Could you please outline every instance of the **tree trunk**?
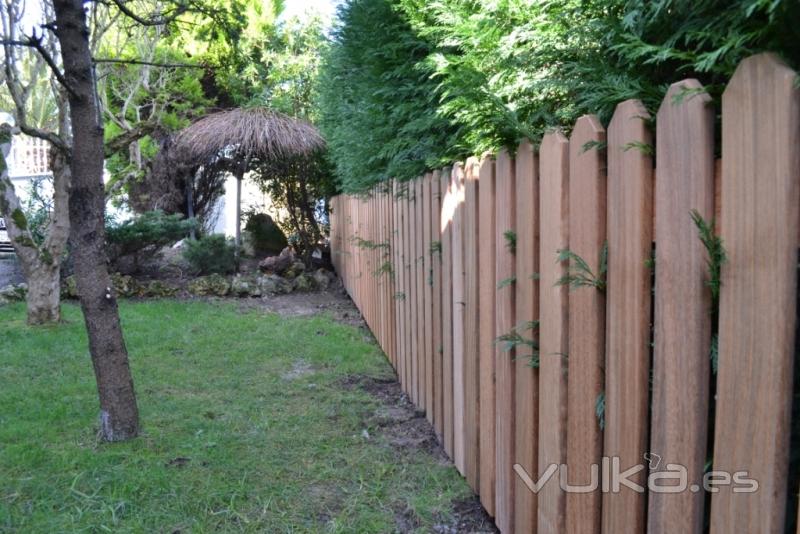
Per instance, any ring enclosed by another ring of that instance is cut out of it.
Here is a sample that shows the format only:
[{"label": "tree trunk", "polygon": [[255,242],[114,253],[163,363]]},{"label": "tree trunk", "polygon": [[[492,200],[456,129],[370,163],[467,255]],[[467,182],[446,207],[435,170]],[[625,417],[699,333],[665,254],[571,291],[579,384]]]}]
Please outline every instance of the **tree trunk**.
[{"label": "tree trunk", "polygon": [[61,321],[60,308],[60,269],[58,265],[49,264],[39,266],[30,272],[27,278],[28,291],[26,296],[27,304],[27,321],[29,325],[40,325],[57,323]]},{"label": "tree trunk", "polygon": [[63,157],[53,158],[54,186],[54,212],[52,216],[47,238],[41,246],[35,243],[12,182],[8,176],[5,159],[10,149],[10,129],[5,126],[2,135],[0,157],[0,214],[6,221],[8,234],[28,286],[27,301],[27,324],[35,326],[60,322],[60,265],[66,242],[69,225],[65,219],[68,203],[65,197],[69,186],[69,171],[57,164],[64,161]]},{"label": "tree trunk", "polygon": [[60,43],[64,67],[64,75],[70,88],[69,99],[73,138],[72,169],[72,187],[70,193],[71,242],[76,282],[89,339],[89,346],[99,391],[101,435],[106,441],[121,441],[135,437],[139,431],[139,418],[131,373],[119,318],[118,307],[108,270],[105,249],[103,165],[104,161],[103,130],[96,92],[96,86],[88,39],[89,34],[82,0],[54,0],[56,19],[56,34]]}]

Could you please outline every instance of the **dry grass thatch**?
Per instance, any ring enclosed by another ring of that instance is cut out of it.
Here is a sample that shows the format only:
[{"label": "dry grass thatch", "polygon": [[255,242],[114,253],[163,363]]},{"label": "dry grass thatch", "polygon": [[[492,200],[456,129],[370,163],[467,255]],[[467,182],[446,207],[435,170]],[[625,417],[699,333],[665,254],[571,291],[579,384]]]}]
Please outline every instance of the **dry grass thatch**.
[{"label": "dry grass thatch", "polygon": [[325,142],[316,128],[308,122],[292,118],[278,112],[264,108],[240,108],[214,113],[201,119],[179,132],[175,139],[175,149],[186,159],[196,161],[209,161],[227,150],[232,150],[240,157],[272,161],[301,156],[307,156],[325,147]]}]

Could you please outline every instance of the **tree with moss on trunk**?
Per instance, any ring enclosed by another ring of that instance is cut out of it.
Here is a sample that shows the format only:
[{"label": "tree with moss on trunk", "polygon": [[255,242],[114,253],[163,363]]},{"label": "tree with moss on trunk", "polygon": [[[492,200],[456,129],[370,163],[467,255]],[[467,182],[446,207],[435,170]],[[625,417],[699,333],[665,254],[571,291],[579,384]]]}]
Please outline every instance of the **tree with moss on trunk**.
[{"label": "tree with moss on trunk", "polygon": [[[69,235],[69,204],[70,168],[67,161],[71,147],[70,130],[67,117],[68,109],[65,91],[49,73],[43,54],[36,54],[31,47],[20,47],[12,44],[20,40],[20,30],[24,15],[22,3],[11,0],[4,0],[4,8],[0,14],[3,33],[3,52],[2,90],[0,94],[0,106],[13,110],[16,125],[2,124],[2,152],[0,156],[0,217],[4,218],[9,236],[27,283],[27,320],[30,325],[55,324],[61,320],[60,297],[60,273]],[[50,165],[53,177],[53,196],[50,211],[40,232],[34,232],[32,226],[8,173],[7,157],[15,132],[46,140],[50,145]],[[43,35],[31,39],[49,58],[57,57],[55,40]],[[43,5],[43,17],[52,16],[52,8]]]}]

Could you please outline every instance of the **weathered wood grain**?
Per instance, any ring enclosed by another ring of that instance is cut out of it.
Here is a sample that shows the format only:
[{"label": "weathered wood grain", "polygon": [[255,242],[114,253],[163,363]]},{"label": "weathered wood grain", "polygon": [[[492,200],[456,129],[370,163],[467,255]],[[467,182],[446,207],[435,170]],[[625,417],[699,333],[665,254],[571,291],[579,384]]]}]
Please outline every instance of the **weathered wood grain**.
[{"label": "weathered wood grain", "polygon": [[435,431],[440,442],[444,445],[443,404],[444,399],[443,390],[443,363],[442,310],[442,286],[441,219],[441,171],[437,170],[432,173],[431,192],[431,255],[432,312],[433,383],[434,394],[433,417]]},{"label": "weathered wood grain", "polygon": [[433,387],[434,381],[432,313],[433,309],[433,301],[431,243],[431,189],[432,173],[427,173],[422,184],[423,211],[422,215],[423,227],[423,235],[419,237],[422,243],[423,287],[423,320],[424,324],[423,343],[424,363],[425,407],[426,417],[429,423],[433,423],[434,403],[434,391]]},{"label": "weathered wood grain", "polygon": [[495,201],[496,185],[495,162],[493,157],[484,154],[479,166],[478,205],[478,268],[479,274],[477,287],[479,304],[478,317],[478,339],[480,378],[480,437],[479,441],[480,453],[480,496],[481,502],[490,515],[494,515],[495,507],[496,483],[495,427],[496,421],[495,359],[496,315],[495,301],[496,297],[495,260],[497,235],[496,230],[496,205]]},{"label": "weathered wood grain", "polygon": [[[544,136],[540,150],[540,225],[544,230],[540,236],[540,296],[539,419],[541,432],[539,438],[539,473],[543,472],[551,464],[563,464],[566,460],[566,441],[568,321],[568,288],[556,284],[565,274],[565,265],[557,261],[559,251],[568,247],[569,143],[561,132],[552,132]],[[543,487],[538,496],[538,532],[561,533],[565,531],[566,496],[558,484],[553,481]]]},{"label": "weathered wood grain", "polygon": [[[710,96],[702,92],[700,82],[690,79],[673,84],[669,89],[657,114],[657,142],[658,166],[655,184],[655,207],[656,275],[653,371],[650,450],[662,458],[663,470],[667,463],[679,464],[687,468],[689,483],[701,487],[706,458],[711,334],[711,300],[708,286],[707,254],[690,215],[695,210],[710,222],[714,213],[714,115]],[[705,493],[688,491],[679,493],[652,493],[649,498],[648,529],[649,533],[702,532]]]},{"label": "weathered wood grain", "polygon": [[440,223],[441,240],[442,282],[442,381],[443,403],[443,431],[445,452],[454,459],[453,410],[453,362],[452,281],[452,221],[456,205],[451,185],[451,168],[444,168],[440,180],[440,187],[442,195],[442,203]]},{"label": "weathered wood grain", "polygon": [[[604,289],[591,286],[571,287],[569,298],[568,408],[567,449],[568,482],[572,485],[587,485],[591,483],[593,466],[600,466],[602,454],[602,429],[596,413],[597,402],[604,389],[605,347],[605,298]],[[569,230],[569,249],[587,263],[597,279],[605,280],[601,265],[606,239],[606,162],[605,151],[602,147],[606,141],[605,129],[594,115],[585,115],[578,119],[571,135],[569,154],[570,165]],[[599,487],[595,491],[584,493],[568,493],[566,508],[568,534],[600,533],[602,495]]]},{"label": "weathered wood grain", "polygon": [[[466,452],[464,419],[465,415],[464,381],[465,323],[465,303],[464,218],[465,190],[463,165],[458,163],[453,166],[451,174],[451,185],[455,204],[452,222],[451,249],[452,255],[452,312],[453,334],[453,412],[454,462],[456,466],[464,476],[468,477]],[[475,480],[467,479],[474,484]]]},{"label": "weathered wood grain", "polygon": [[[538,321],[539,221],[539,203],[538,162],[534,147],[527,140],[519,145],[516,156],[516,228],[517,236],[516,259],[516,307],[515,316],[517,333],[528,340],[538,339],[538,329],[528,328],[529,324]],[[516,352],[515,415],[516,419],[515,432],[514,462],[534,479],[538,476],[538,369],[531,366],[532,347],[519,347]],[[514,533],[529,534],[536,531],[538,510],[536,494],[529,489],[521,477],[514,473]]]},{"label": "weathered wood grain", "polygon": [[[496,234],[495,249],[495,338],[511,333],[515,327],[516,253],[515,245],[517,241],[516,226],[516,189],[515,162],[506,150],[500,150],[496,159],[495,214],[496,218],[495,229]],[[501,532],[513,532],[514,480],[516,476],[513,468],[515,420],[514,403],[515,397],[515,350],[508,351],[501,343],[495,343],[496,382],[495,471],[496,476],[495,521]]]},{"label": "weathered wood grain", "polygon": [[800,94],[795,84],[796,73],[771,54],[761,54],[741,61],[722,98],[722,238],[729,259],[722,269],[719,336],[719,357],[713,470],[745,471],[760,484],[757,493],[734,493],[731,487],[722,487],[711,499],[711,533],[742,532],[779,533],[784,529],[796,319],[798,210],[800,199]]},{"label": "weathered wood grain", "polygon": [[[637,465],[643,465],[648,442],[648,421],[651,295],[651,274],[648,264],[652,251],[653,194],[652,137],[646,125],[649,114],[639,100],[628,100],[618,105],[608,129],[608,179],[607,228],[609,248],[607,293],[606,364],[604,456],[617,458],[622,471]],[[602,530],[604,534],[641,533],[645,527],[646,495],[622,485],[618,492],[604,492],[602,506]],[[636,484],[645,485],[645,470],[629,478]]]}]

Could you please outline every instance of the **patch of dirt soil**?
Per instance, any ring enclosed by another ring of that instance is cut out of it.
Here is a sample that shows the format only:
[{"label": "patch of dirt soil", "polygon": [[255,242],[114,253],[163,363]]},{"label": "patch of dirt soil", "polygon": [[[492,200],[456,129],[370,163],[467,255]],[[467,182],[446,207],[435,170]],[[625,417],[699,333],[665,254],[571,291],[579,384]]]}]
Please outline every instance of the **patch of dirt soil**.
[{"label": "patch of dirt soil", "polygon": [[[381,437],[400,454],[414,454],[425,453],[432,456],[442,465],[453,465],[436,436],[434,429],[424,416],[424,412],[417,409],[402,390],[397,380],[393,378],[376,378],[367,376],[351,375],[342,379],[339,383],[341,387],[348,390],[359,388],[367,392],[381,404],[366,420],[365,424],[376,437]],[[481,505],[477,495],[472,498],[453,502],[451,517],[448,521],[435,525],[434,531],[442,534],[481,533],[494,533],[498,532],[493,522]],[[420,526],[411,509],[403,508],[395,510],[397,533],[413,532]]]},{"label": "patch of dirt soil", "polygon": [[497,533],[499,532],[490,516],[486,512],[481,505],[478,496],[453,502],[452,519],[449,523],[438,524],[433,527],[433,531],[440,534],[485,533]]},{"label": "patch of dirt soil", "polygon": [[244,311],[257,310],[274,313],[288,317],[306,317],[324,313],[328,313],[338,322],[358,327],[366,328],[366,324],[360,313],[338,280],[326,290],[304,293],[298,292],[282,295],[272,295],[257,299],[231,299],[239,302],[239,308]]}]

